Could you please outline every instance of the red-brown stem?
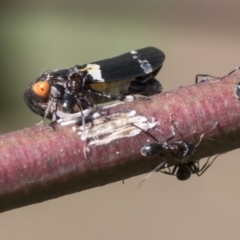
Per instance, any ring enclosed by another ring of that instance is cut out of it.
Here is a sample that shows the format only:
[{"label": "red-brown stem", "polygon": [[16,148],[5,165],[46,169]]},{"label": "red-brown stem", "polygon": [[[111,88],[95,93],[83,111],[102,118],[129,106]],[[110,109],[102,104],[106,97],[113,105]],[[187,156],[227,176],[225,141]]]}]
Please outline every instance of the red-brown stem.
[{"label": "red-brown stem", "polygon": [[[155,168],[162,160],[159,156],[148,158],[141,156],[140,150],[148,141],[155,141],[144,132],[134,137],[122,138],[101,146],[87,146],[87,142],[80,140],[79,136],[68,127],[57,127],[56,132],[46,127],[36,126],[31,128],[18,131],[0,136],[0,213],[5,211],[69,194],[125,179],[148,172]],[[136,101],[119,105],[111,109],[110,113],[135,110],[138,115],[146,116],[149,120],[153,119],[160,123],[149,132],[162,142],[170,136],[173,124],[178,129],[177,134],[173,141],[185,139],[197,143],[201,134],[207,131],[217,122],[217,127],[210,131],[197,148],[195,154],[189,159],[200,158],[233,150],[240,146],[240,100],[234,94],[236,84],[240,79],[240,74],[236,73],[222,81],[208,82],[181,88],[153,96],[150,101]],[[168,159],[170,165],[174,164],[172,155]],[[85,158],[84,151],[86,147],[90,150]],[[214,141],[207,138],[214,138]]]}]

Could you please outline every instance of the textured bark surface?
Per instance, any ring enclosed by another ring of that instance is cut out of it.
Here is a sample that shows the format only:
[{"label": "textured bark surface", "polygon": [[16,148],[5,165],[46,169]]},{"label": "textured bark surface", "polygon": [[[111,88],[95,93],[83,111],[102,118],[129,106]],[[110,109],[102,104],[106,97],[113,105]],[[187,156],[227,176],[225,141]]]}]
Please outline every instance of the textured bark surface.
[{"label": "textured bark surface", "polygon": [[[159,156],[148,158],[141,156],[140,150],[146,143],[155,141],[144,132],[132,137],[123,137],[102,146],[88,145],[88,141],[82,141],[78,135],[69,127],[57,127],[56,132],[46,127],[36,126],[31,128],[10,133],[0,136],[0,212],[43,201],[125,179],[148,172],[155,168],[162,160]],[[240,80],[240,75],[238,71],[221,81],[207,82],[180,88],[169,92],[165,92],[151,97],[151,101],[136,101],[122,104],[112,108],[109,115],[120,112],[136,111],[137,115],[144,116],[151,122],[158,122],[158,124],[148,132],[162,142],[172,135],[171,129],[174,125],[176,129],[176,137],[171,141],[185,140],[197,143],[201,134],[208,131],[203,140],[197,148],[195,152],[188,160],[192,160],[230,151],[240,147],[240,99],[235,96],[236,85]],[[167,159],[170,166],[175,164],[173,156],[169,155]],[[213,130],[209,131],[215,123],[219,123]]]}]

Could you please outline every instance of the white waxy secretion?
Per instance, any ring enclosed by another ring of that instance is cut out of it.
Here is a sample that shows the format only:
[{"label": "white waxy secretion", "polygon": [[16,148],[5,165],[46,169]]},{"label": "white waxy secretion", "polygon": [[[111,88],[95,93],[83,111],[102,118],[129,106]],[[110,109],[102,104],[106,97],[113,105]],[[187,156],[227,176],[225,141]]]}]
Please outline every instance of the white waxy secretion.
[{"label": "white waxy secretion", "polygon": [[153,70],[151,65],[148,60],[144,59],[145,60],[141,60],[137,54],[138,54],[137,51],[133,51],[129,52],[133,55],[132,57],[139,62],[140,67],[143,69],[144,73],[148,74],[152,72]]},{"label": "white waxy secretion", "polygon": [[147,118],[144,116],[137,115],[136,111],[130,111],[123,113],[116,113],[108,116],[108,121],[104,118],[94,119],[93,124],[87,124],[74,129],[79,135],[84,136],[84,140],[88,140],[88,146],[94,145],[98,146],[107,144],[115,140],[127,137],[131,137],[135,136],[139,134],[143,131],[146,131],[154,127],[160,123],[156,121],[150,123]]},{"label": "white waxy secretion", "polygon": [[93,78],[93,80],[96,80],[98,82],[104,82],[104,78],[103,80],[100,67],[100,65],[96,64],[88,64],[86,67],[86,68],[88,72],[88,74],[90,74]]}]

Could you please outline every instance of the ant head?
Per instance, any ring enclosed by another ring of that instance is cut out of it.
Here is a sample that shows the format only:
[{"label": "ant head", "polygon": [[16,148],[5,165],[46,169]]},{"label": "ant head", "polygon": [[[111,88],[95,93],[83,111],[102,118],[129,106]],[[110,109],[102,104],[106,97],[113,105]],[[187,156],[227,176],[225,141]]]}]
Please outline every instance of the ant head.
[{"label": "ant head", "polygon": [[192,173],[190,168],[189,167],[185,162],[184,164],[180,164],[178,167],[177,174],[176,172],[177,179],[183,181],[189,179],[191,177],[191,173]]}]

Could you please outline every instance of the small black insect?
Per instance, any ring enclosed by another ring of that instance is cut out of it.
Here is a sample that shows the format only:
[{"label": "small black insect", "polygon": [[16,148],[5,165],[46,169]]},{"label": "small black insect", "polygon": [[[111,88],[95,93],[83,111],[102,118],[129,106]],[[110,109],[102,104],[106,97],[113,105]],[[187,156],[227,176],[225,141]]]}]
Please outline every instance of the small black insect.
[{"label": "small black insect", "polygon": [[141,152],[142,156],[154,156],[159,155],[163,158],[163,162],[160,164],[144,178],[144,180],[150,177],[152,173],[157,171],[162,167],[167,164],[165,156],[168,153],[172,154],[175,158],[177,163],[172,170],[168,167],[168,171],[164,170],[160,170],[163,173],[170,175],[176,175],[178,180],[186,180],[190,178],[191,174],[195,174],[200,177],[211,165],[215,159],[209,164],[209,158],[207,162],[200,169],[198,160],[196,161],[188,161],[188,157],[192,155],[197,147],[201,142],[205,134],[213,129],[217,126],[217,122],[211,129],[201,135],[198,143],[194,145],[194,143],[185,141],[183,140],[170,143],[167,143],[174,138],[176,134],[172,127],[172,136],[168,138],[165,142],[161,143],[153,136],[145,132],[157,142],[148,144],[142,147]]},{"label": "small black insect", "polygon": [[195,82],[196,84],[200,83],[207,82],[214,80],[221,80],[221,79],[220,77],[216,77],[206,74],[197,74],[195,78]]},{"label": "small black insect", "polygon": [[[240,67],[237,67],[229,73],[223,77],[215,77],[210,75],[204,74],[200,74],[196,75],[195,82],[196,84],[199,83],[210,81],[219,81],[234,73],[236,71],[240,70]],[[237,84],[235,88],[234,93],[237,98],[240,98],[240,82],[238,83]],[[202,80],[199,80],[200,79]]]},{"label": "small black insect", "polygon": [[87,109],[93,108],[94,104],[97,104],[111,100],[124,100],[126,95],[139,93],[146,96],[161,92],[162,88],[161,84],[154,78],[161,68],[165,57],[164,53],[159,49],[152,47],[148,47],[130,52],[122,55],[89,64],[77,65],[71,68],[51,70],[42,73],[26,90],[24,94],[24,99],[26,103],[33,112],[42,116],[51,119],[53,123],[57,118],[57,110],[67,113],[75,113]]},{"label": "small black insect", "polygon": [[236,71],[240,70],[240,66],[238,67],[237,67],[226,75],[222,77],[216,77],[206,74],[197,74],[195,78],[195,82],[196,84],[199,83],[211,81],[221,80],[232,74]]}]

